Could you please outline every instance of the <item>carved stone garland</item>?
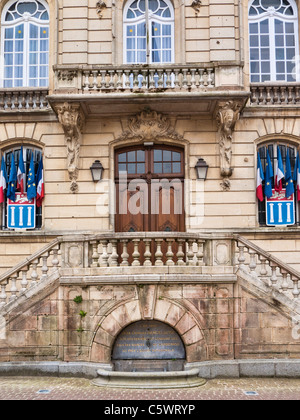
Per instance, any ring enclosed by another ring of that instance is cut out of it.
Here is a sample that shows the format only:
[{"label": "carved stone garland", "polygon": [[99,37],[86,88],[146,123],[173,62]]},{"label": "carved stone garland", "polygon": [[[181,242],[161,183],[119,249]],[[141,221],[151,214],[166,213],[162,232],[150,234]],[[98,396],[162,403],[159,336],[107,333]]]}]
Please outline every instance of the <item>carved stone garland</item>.
[{"label": "carved stone garland", "polygon": [[135,138],[144,141],[154,141],[160,138],[166,137],[175,140],[184,140],[182,136],[176,132],[172,124],[171,120],[162,114],[159,113],[148,109],[128,120],[128,129],[123,132],[121,136],[116,140],[120,141]]},{"label": "carved stone garland", "polygon": [[77,182],[79,171],[79,157],[81,142],[83,128],[85,119],[83,111],[81,109],[79,104],[71,104],[65,103],[62,105],[56,106],[56,111],[58,115],[59,120],[62,125],[65,134],[65,138],[67,149],[67,162],[68,168],[69,178],[71,182],[70,190],[74,194],[78,192],[78,186]]},{"label": "carved stone garland", "polygon": [[216,117],[218,128],[219,134],[220,156],[220,160],[221,176],[224,178],[221,184],[222,189],[225,191],[229,191],[231,187],[230,181],[229,179],[232,175],[233,171],[232,164],[232,146],[233,132],[237,121],[238,121],[242,107],[242,102],[229,101],[228,102],[220,103],[219,106]]}]

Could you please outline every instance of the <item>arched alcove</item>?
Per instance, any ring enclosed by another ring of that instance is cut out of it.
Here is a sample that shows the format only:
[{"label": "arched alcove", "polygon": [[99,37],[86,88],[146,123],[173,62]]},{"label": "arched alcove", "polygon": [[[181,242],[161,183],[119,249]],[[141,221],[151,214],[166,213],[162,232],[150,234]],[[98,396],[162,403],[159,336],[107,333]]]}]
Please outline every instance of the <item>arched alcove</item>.
[{"label": "arched alcove", "polygon": [[138,370],[178,370],[183,368],[183,363],[186,358],[186,353],[184,344],[181,338],[173,328],[163,322],[151,320],[149,321],[139,321],[129,325],[119,334],[115,341],[112,352],[112,361],[114,362],[116,370],[129,370],[133,371]]}]

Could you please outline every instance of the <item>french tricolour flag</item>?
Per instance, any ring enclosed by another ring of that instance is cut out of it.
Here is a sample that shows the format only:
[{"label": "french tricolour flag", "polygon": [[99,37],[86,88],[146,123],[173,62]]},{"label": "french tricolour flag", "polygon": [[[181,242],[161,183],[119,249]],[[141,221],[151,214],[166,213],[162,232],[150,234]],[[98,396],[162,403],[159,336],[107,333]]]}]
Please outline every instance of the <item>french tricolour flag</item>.
[{"label": "french tricolour flag", "polygon": [[258,152],[258,159],[257,178],[257,187],[256,192],[258,200],[262,202],[264,200],[263,185],[264,178],[264,174],[261,161],[260,155]]},{"label": "french tricolour flag", "polygon": [[36,199],[37,207],[41,207],[42,205],[42,201],[44,197],[44,177],[43,162],[42,157],[39,163],[36,179],[37,191],[37,197]]},{"label": "french tricolour flag", "polygon": [[26,183],[26,176],[24,163],[23,156],[23,147],[21,147],[20,155],[19,159],[19,163],[17,175],[17,189],[22,193],[24,193],[24,191]]},{"label": "french tricolour flag", "polygon": [[298,182],[297,183],[297,198],[299,202],[300,200],[300,156],[298,152],[296,164],[294,172],[294,181]]},{"label": "french tricolour flag", "polygon": [[277,166],[275,178],[275,189],[277,192],[281,192],[283,189],[282,185],[282,181],[285,177],[284,173],[284,169],[282,157],[281,152],[279,147],[277,147]]},{"label": "french tricolour flag", "polygon": [[7,173],[5,164],[4,157],[2,157],[1,169],[0,176],[0,203],[3,203],[5,200],[5,194],[4,192],[7,187],[8,181]]}]

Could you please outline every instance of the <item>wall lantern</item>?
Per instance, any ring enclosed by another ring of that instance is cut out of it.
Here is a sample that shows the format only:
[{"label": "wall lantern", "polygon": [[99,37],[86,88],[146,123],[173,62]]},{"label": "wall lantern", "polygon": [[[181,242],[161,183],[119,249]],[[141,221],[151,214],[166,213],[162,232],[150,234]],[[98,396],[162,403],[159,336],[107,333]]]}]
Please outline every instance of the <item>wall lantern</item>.
[{"label": "wall lantern", "polygon": [[209,166],[203,158],[199,158],[199,159],[195,167],[198,181],[199,180],[204,180],[204,182],[207,178],[207,174]]},{"label": "wall lantern", "polygon": [[90,168],[93,180],[95,183],[100,181],[101,180],[102,180],[103,171],[104,169],[100,161],[98,160],[96,160]]}]

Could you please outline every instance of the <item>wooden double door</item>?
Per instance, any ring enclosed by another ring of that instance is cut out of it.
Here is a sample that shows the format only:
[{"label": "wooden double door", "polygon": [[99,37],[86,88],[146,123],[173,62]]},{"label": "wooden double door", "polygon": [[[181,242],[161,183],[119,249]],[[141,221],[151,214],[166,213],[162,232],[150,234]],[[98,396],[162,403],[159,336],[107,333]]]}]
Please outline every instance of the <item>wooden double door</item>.
[{"label": "wooden double door", "polygon": [[162,145],[154,146],[140,146],[117,150],[115,156],[115,179],[117,195],[116,200],[116,232],[185,232],[184,193],[184,153],[182,149]]}]

